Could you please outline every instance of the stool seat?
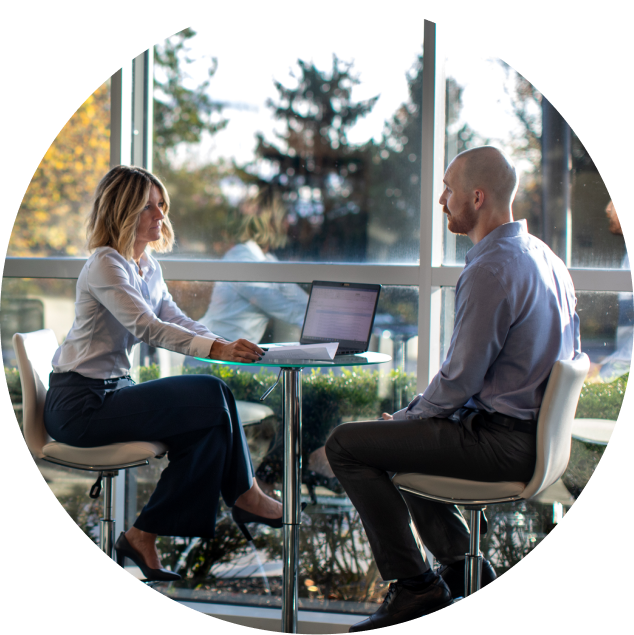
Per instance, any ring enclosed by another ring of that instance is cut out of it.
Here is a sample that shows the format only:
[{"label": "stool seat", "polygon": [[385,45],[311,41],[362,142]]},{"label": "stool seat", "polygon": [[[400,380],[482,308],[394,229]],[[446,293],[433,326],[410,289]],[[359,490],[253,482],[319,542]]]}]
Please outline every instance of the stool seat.
[{"label": "stool seat", "polygon": [[401,489],[410,489],[419,492],[425,492],[426,497],[444,502],[451,502],[455,504],[493,503],[521,497],[522,492],[526,489],[526,482],[485,482],[432,475],[413,473],[398,473],[393,479],[393,483]]},{"label": "stool seat", "polygon": [[253,425],[259,423],[264,419],[274,414],[274,411],[269,407],[263,404],[256,403],[238,400],[236,400],[236,405],[241,422],[243,426]]},{"label": "stool seat", "polygon": [[138,464],[144,464],[151,458],[155,458],[164,454],[168,448],[162,443],[141,441],[137,442],[117,443],[103,446],[84,448],[72,446],[53,441],[43,446],[42,451],[44,459],[52,460],[90,471],[100,471],[110,469],[119,469]]}]

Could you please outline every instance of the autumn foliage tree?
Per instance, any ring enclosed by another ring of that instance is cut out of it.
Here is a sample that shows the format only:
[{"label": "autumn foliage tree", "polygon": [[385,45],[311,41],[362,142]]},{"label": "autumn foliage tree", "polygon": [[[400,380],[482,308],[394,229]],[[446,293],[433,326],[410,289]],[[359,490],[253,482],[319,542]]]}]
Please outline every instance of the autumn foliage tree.
[{"label": "autumn foliage tree", "polygon": [[[97,184],[110,168],[110,95],[108,81],[86,100],[66,124],[46,153],[36,171],[20,206],[8,249],[8,256],[87,256],[85,245],[85,222]],[[211,59],[206,80],[194,86],[188,81],[187,68],[192,61],[188,55],[187,43],[196,33],[191,29],[185,29],[155,47],[154,118],[154,171],[164,180],[172,197],[172,211],[178,232],[177,237],[184,245],[193,245],[204,236],[210,236],[212,227],[218,227],[218,214],[224,219],[228,213],[228,206],[218,184],[227,172],[222,166],[204,165],[193,170],[188,166],[178,164],[172,152],[176,147],[199,143],[204,134],[213,134],[227,124],[218,115],[222,107],[209,96],[209,81],[215,72],[216,62]]]},{"label": "autumn foliage tree", "polygon": [[110,97],[109,82],[106,82],[85,101],[66,124],[46,153],[36,171],[21,204],[9,243],[8,256],[76,256],[85,254],[85,220],[92,196],[99,181],[109,168],[110,122]]}]

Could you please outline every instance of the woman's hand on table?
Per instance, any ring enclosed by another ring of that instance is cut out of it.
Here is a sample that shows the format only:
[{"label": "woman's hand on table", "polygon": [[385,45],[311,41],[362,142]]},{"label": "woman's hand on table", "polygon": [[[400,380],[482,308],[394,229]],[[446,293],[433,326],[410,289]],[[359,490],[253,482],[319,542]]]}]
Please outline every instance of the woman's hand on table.
[{"label": "woman's hand on table", "polygon": [[222,339],[216,339],[212,345],[208,357],[216,360],[246,363],[250,363],[259,361],[264,353],[262,349],[256,345],[245,339],[239,339],[233,342],[229,342]]}]

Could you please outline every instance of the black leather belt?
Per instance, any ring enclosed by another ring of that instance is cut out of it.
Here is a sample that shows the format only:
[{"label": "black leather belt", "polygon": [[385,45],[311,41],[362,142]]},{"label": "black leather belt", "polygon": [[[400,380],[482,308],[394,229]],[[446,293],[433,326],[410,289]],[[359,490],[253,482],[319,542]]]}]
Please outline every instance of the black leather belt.
[{"label": "black leather belt", "polygon": [[509,428],[510,432],[515,430],[526,433],[536,434],[537,430],[537,422],[533,420],[523,420],[498,413],[481,412],[484,420],[501,426]]}]

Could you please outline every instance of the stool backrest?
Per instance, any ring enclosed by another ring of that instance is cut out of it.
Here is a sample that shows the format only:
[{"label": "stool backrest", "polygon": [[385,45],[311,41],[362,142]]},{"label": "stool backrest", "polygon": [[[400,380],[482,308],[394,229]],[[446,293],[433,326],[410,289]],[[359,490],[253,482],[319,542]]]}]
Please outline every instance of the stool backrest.
[{"label": "stool backrest", "polygon": [[551,372],[540,410],[537,427],[537,459],[534,475],[522,494],[523,498],[530,499],[558,480],[565,470],[570,457],[572,428],[578,401],[590,364],[588,356],[583,353],[572,360],[556,362]]},{"label": "stool backrest", "polygon": [[51,440],[45,429],[43,416],[44,410],[44,404],[49,383],[49,375],[52,370],[52,359],[58,346],[57,340],[53,331],[49,328],[29,333],[16,333],[13,337],[13,344],[16,355],[22,389],[23,411],[23,430],[25,439],[30,451],[38,458],[44,457],[42,450],[43,446]]}]

